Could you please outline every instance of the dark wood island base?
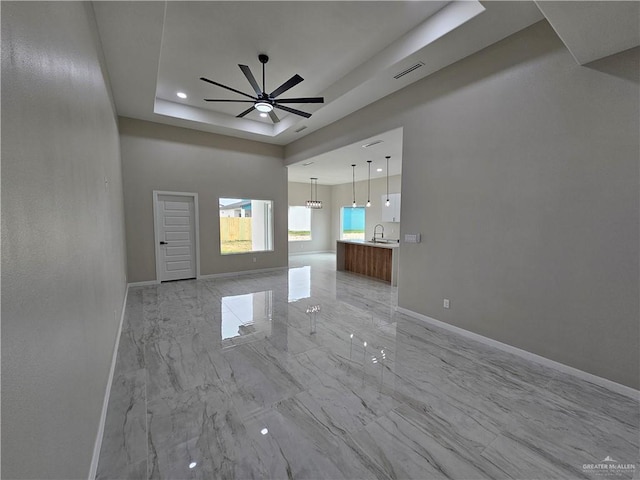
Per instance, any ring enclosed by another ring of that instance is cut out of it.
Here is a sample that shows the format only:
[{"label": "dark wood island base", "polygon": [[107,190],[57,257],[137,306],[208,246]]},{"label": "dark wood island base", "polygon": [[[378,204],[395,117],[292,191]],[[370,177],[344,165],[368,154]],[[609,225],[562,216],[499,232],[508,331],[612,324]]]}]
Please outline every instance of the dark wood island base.
[{"label": "dark wood island base", "polygon": [[397,256],[398,248],[398,244],[375,244],[370,242],[342,240],[337,242],[336,253],[337,251],[337,270],[342,271],[349,271],[378,279],[390,283],[395,287],[397,284],[397,267],[398,261]]}]

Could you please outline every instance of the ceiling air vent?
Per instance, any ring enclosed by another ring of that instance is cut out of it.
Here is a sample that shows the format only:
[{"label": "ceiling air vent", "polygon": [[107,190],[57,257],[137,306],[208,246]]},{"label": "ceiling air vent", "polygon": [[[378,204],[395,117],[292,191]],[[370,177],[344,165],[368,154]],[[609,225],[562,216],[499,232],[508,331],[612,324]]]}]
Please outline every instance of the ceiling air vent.
[{"label": "ceiling air vent", "polygon": [[425,65],[423,62],[419,62],[398,73],[392,78],[397,79],[398,79]]},{"label": "ceiling air vent", "polygon": [[368,148],[375,145],[382,143],[383,143],[383,140],[378,140],[362,145],[363,148]]},{"label": "ceiling air vent", "polygon": [[306,129],[307,128],[308,128],[307,126],[303,126],[295,130],[295,133],[298,133]]}]

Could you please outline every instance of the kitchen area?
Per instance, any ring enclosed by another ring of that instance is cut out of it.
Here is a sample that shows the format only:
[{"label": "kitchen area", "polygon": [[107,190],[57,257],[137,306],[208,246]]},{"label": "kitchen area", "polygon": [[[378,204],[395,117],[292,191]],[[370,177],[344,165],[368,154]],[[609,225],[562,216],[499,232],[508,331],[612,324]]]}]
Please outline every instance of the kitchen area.
[{"label": "kitchen area", "polygon": [[369,240],[337,240],[336,251],[336,269],[339,271],[347,271],[375,278],[389,283],[393,286],[397,286],[398,269],[399,257],[398,252],[399,242],[396,240],[380,240],[373,239]]},{"label": "kitchen area", "polygon": [[[390,193],[389,195],[383,194],[379,202],[380,221],[384,223],[374,224],[372,236],[366,236],[369,230],[365,219],[365,238],[341,238],[336,241],[336,270],[341,271],[348,271],[372,277],[389,283],[393,286],[397,286],[399,256],[398,252],[399,242],[400,220],[400,211],[401,193]],[[385,237],[385,223],[391,233]],[[371,214],[376,210],[370,210]],[[371,208],[372,203],[368,202]],[[374,220],[370,219],[369,224]]]},{"label": "kitchen area", "polygon": [[[304,242],[297,241],[290,235],[289,248],[290,255],[334,251],[336,255],[336,270],[368,276],[397,287],[398,274],[401,216],[402,127],[370,138],[289,167],[289,206],[303,205],[303,198],[309,197],[316,207],[310,209],[312,241]],[[310,175],[307,185],[303,185],[304,175]],[[317,209],[318,201],[323,206]],[[317,183],[319,188],[313,189]]]}]

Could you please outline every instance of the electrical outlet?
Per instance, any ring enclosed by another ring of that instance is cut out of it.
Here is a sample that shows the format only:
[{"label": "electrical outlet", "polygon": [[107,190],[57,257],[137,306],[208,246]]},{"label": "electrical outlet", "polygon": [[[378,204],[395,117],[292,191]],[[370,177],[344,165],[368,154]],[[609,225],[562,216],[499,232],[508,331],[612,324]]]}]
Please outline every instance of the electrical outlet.
[{"label": "electrical outlet", "polygon": [[257,260],[256,257],[253,257],[252,259],[253,263],[256,263]]},{"label": "electrical outlet", "polygon": [[448,299],[444,299],[443,302],[443,306],[445,309],[449,309],[450,307],[450,300]]}]

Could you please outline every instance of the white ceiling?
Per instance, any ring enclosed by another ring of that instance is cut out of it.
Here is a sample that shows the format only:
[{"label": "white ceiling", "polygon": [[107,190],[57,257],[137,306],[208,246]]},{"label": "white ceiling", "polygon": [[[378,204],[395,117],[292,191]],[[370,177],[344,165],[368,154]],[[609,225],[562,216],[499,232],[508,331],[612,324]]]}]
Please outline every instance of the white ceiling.
[{"label": "white ceiling", "polygon": [[[544,18],[533,2],[497,2],[482,4],[476,0],[456,1],[398,1],[330,1],[266,2],[258,1],[190,2],[93,2],[98,27],[117,111],[120,115],[284,145],[312,132]],[[284,95],[289,96],[325,96],[323,105],[291,105],[314,114],[310,119],[280,114],[282,121],[275,125],[252,113],[241,119],[235,118],[248,104],[228,105],[203,102],[203,98],[233,98],[235,94],[198,80],[201,75],[251,94],[250,86],[238,67],[240,63],[249,65],[256,77],[261,77],[258,53],[266,53],[271,57],[266,69],[268,92],[296,73],[306,79]],[[424,66],[399,79],[392,77],[417,62],[424,62]],[[184,91],[189,97],[184,101],[175,96],[176,91]],[[308,127],[300,133],[296,132],[301,126]]]},{"label": "white ceiling", "polygon": [[[306,161],[288,166],[288,178],[290,182],[310,182],[311,177],[318,178],[318,184],[327,185],[336,185],[352,182],[352,164],[356,164],[356,181],[366,180],[368,176],[368,169],[367,160],[372,160],[371,167],[371,179],[386,177],[387,171],[385,156],[390,156],[389,163],[389,176],[402,174],[402,127],[363,140],[336,150],[322,154]],[[380,142],[366,148],[362,146],[374,142]],[[382,171],[378,172],[379,167]]]},{"label": "white ceiling", "polygon": [[[350,72],[364,60],[368,59],[442,8],[447,2],[371,2],[224,2],[220,3],[196,2],[185,7],[181,2],[167,3],[159,64],[156,98],[235,116],[250,106],[243,104],[204,103],[202,98],[246,99],[239,95],[198,80],[202,76],[252,95],[253,91],[237,64],[244,64],[250,67],[257,81],[261,84],[261,65],[257,58],[259,52],[271,56],[266,68],[266,91],[271,92],[295,74],[300,74],[305,80],[281,97],[316,96]],[[272,125],[271,119],[261,119],[255,110],[245,118]],[[178,89],[188,94],[188,99],[180,100],[175,97]],[[312,112],[317,106],[301,106],[291,106]],[[278,111],[278,116],[282,119],[287,116],[286,112]]]},{"label": "white ceiling", "polygon": [[[580,65],[640,44],[639,3],[622,1],[461,1],[238,1],[196,1],[102,1],[92,2],[117,112],[124,116],[276,144],[286,145],[486,47],[546,17]],[[243,98],[236,94],[198,80],[201,75],[250,94],[251,88],[237,64],[248,64],[260,84],[262,67],[256,58],[260,52],[271,56],[266,68],[266,91],[271,91],[297,72],[305,79],[282,97],[325,96],[324,105],[290,105],[314,114],[308,119],[278,111],[281,123],[275,124],[252,113],[241,119],[234,117],[249,105],[204,103],[203,98]],[[401,135],[396,131],[380,135],[386,142],[367,151],[360,146],[372,138],[300,163],[315,162],[310,166],[289,165],[290,181],[308,182],[310,177],[318,177],[321,184],[335,184],[351,182],[351,163],[364,164],[356,175],[364,174],[368,154],[376,163],[391,154],[390,174],[401,171]],[[397,80],[393,76],[418,62],[425,65]],[[175,95],[178,90],[189,94],[183,101]]]},{"label": "white ceiling", "polygon": [[538,6],[558,35],[565,44],[578,63],[582,65],[636,46],[640,45],[640,1],[589,1],[585,2],[565,1],[545,1],[537,1]]}]

